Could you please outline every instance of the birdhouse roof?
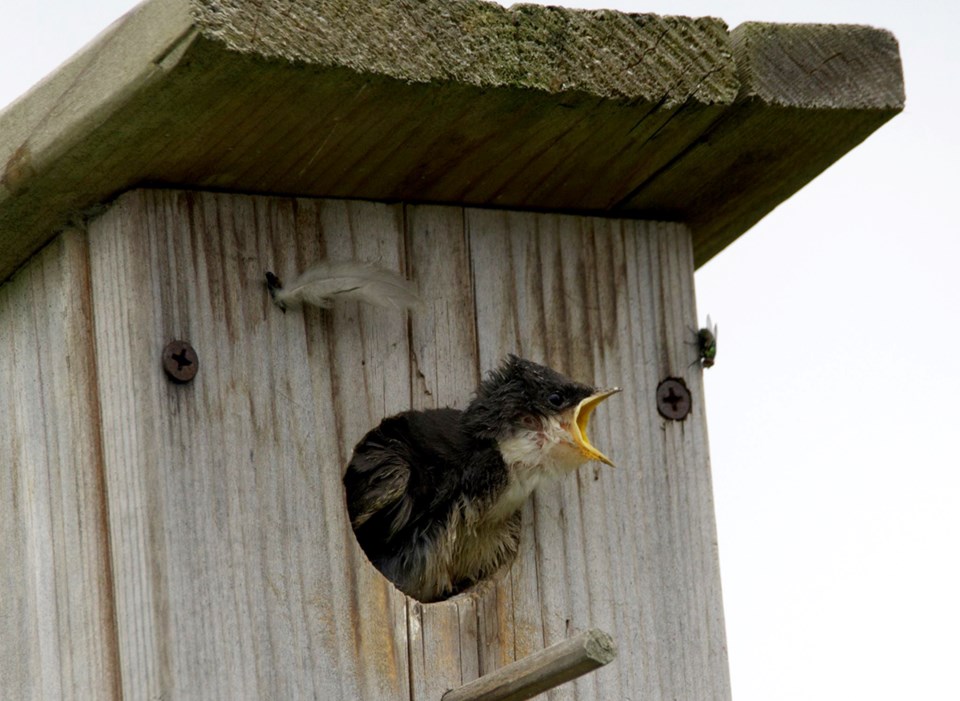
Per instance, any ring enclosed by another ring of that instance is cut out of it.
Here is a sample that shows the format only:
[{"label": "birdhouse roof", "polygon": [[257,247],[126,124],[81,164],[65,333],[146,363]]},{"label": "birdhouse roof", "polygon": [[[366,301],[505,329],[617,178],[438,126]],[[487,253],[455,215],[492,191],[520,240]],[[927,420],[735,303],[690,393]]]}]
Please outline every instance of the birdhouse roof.
[{"label": "birdhouse roof", "polygon": [[0,114],[0,281],[60,230],[132,186],[157,185],[275,194],[424,202],[588,213],[685,221],[693,232],[697,265],[706,261],[904,107],[904,94],[898,46],[890,32],[862,26],[743,24],[730,32],[722,20],[520,5],[509,8],[479,0],[289,0],[278,4],[245,0],[146,0]]}]

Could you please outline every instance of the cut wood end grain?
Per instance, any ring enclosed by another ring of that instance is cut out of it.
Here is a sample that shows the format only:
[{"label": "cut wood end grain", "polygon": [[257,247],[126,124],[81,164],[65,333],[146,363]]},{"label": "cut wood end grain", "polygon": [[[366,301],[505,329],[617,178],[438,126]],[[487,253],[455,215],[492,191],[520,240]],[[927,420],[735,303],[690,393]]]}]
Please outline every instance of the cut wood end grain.
[{"label": "cut wood end grain", "polygon": [[605,214],[684,222],[694,229],[696,262],[701,264],[903,108],[903,84],[898,47],[890,33],[865,27],[749,24],[730,32],[722,20],[520,5],[509,8],[481,0],[433,0],[372,3],[355,0],[292,0],[280,4],[246,0],[146,0],[0,115],[0,281],[5,279],[70,220],[79,220],[116,194],[146,182],[212,190]]}]

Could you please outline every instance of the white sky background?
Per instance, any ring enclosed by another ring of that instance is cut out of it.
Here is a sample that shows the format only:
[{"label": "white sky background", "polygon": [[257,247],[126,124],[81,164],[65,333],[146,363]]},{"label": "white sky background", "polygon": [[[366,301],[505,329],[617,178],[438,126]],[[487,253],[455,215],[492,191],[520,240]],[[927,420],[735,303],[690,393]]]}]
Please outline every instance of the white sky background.
[{"label": "white sky background", "polygon": [[[892,699],[960,699],[960,449],[960,292],[957,280],[960,244],[955,197],[960,198],[960,149],[957,138],[960,3],[950,0],[788,0],[772,3],[731,0],[585,0],[553,4],[723,18],[732,27],[747,20],[869,24],[889,29],[900,39],[908,108],[696,273],[700,316],[709,312],[720,327],[717,365],[707,372],[708,414],[733,695],[738,701]],[[10,2],[0,7],[0,105],[8,104],[136,3],[126,0]]]}]

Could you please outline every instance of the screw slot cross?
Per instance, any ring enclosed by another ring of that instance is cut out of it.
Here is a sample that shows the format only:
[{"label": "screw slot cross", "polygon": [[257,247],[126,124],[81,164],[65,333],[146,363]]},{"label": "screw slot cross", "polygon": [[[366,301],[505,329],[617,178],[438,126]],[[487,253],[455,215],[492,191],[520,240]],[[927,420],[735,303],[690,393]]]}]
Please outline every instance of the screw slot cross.
[{"label": "screw slot cross", "polygon": [[670,386],[668,396],[663,400],[670,405],[671,409],[676,412],[680,403],[685,401],[685,399],[679,395],[675,393],[675,389]]},{"label": "screw slot cross", "polygon": [[184,368],[193,364],[189,357],[185,348],[178,353],[175,353],[171,356],[174,361],[176,361],[178,370],[183,370]]},{"label": "screw slot cross", "polygon": [[179,340],[168,343],[163,352],[162,358],[163,368],[169,378],[176,383],[186,383],[193,379],[198,370],[198,360],[196,352],[188,342]]},{"label": "screw slot cross", "polygon": [[689,413],[691,406],[691,395],[683,380],[672,378],[667,378],[658,385],[657,392],[657,401],[658,411],[663,417],[673,420],[683,420]]}]

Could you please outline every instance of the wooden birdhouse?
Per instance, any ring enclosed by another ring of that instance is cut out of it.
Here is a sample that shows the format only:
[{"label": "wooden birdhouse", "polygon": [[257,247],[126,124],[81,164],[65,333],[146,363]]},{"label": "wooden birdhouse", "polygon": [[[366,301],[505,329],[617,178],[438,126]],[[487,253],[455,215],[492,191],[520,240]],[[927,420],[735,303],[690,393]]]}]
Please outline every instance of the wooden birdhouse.
[{"label": "wooden birdhouse", "polygon": [[[730,694],[701,371],[695,344],[694,270],[903,108],[898,44],[888,32],[860,26],[745,24],[729,32],[723,21],[458,0],[147,0],[0,115],[0,491],[4,524],[0,534],[0,697],[12,699],[410,699],[525,698],[617,657],[613,662],[547,692],[552,699],[728,699]],[[542,485],[525,505],[519,554],[495,576],[445,601],[424,604],[401,593],[365,558],[346,515],[342,476],[357,441],[385,417],[408,409],[466,405],[483,374],[513,352],[587,383],[624,389],[595,413],[592,439],[618,466],[588,464],[564,481]],[[318,260],[371,262],[415,281],[424,304],[410,313],[356,304],[282,311],[270,300],[263,274],[292,276]],[[499,692],[460,688],[478,678]]]}]

